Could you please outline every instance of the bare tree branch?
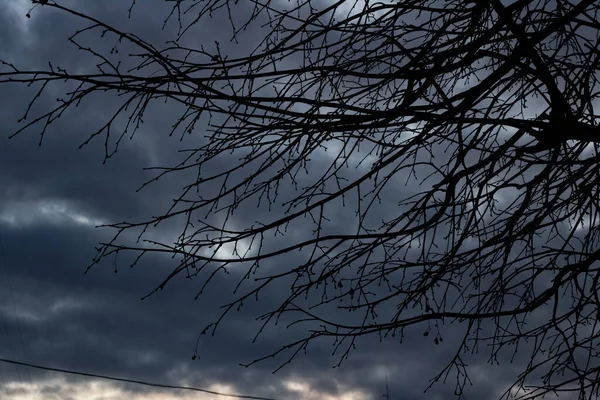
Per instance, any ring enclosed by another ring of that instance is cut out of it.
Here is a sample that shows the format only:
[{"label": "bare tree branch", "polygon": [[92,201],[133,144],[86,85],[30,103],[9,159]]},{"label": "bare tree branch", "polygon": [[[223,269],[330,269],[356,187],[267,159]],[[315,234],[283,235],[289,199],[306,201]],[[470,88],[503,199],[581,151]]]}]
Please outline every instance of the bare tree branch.
[{"label": "bare tree branch", "polygon": [[[44,136],[54,120],[101,92],[114,94],[116,112],[81,145],[103,136],[108,160],[126,134],[134,135],[144,120],[144,111],[159,100],[177,103],[182,111],[168,135],[194,135],[206,130],[201,146],[185,150],[179,164],[157,168],[153,181],[193,171],[197,179],[187,183],[167,211],[146,220],[112,224],[114,240],[102,244],[92,264],[125,251],[143,255],[168,253],[178,262],[156,291],[180,274],[202,280],[200,294],[219,272],[242,271],[235,298],[203,333],[215,332],[223,318],[273,285],[289,284],[289,297],[261,317],[263,328],[287,315],[306,330],[306,336],[247,365],[286,353],[285,365],[317,338],[332,338],[341,361],[349,356],[357,337],[376,334],[403,337],[406,328],[426,326],[425,337],[434,327],[433,343],[443,342],[443,324],[456,321],[467,329],[458,350],[432,383],[455,374],[458,397],[470,381],[463,355],[486,344],[492,364],[507,347],[531,352],[531,361],[504,398],[534,399],[550,393],[576,392],[581,400],[598,394],[600,330],[596,326],[600,311],[598,291],[600,249],[598,232],[600,137],[594,105],[598,95],[600,8],[597,1],[452,1],[412,0],[397,2],[297,0],[295,4],[279,5],[269,1],[176,0],[164,24],[177,24],[177,36],[162,49],[72,8],[50,1],[34,12],[55,9],[89,24],[69,38],[69,42],[96,62],[96,72],[75,73],[51,64],[44,70],[28,70],[2,60],[0,84],[28,85],[36,89],[14,136],[34,127]],[[256,48],[234,58],[215,43],[186,44],[186,36],[210,17],[230,21],[233,44],[249,29],[262,29],[266,35]],[[181,234],[173,244],[143,238],[165,220],[182,218]],[[66,81],[71,85],[50,109],[34,112],[35,106]],[[109,54],[85,44],[92,33],[117,42]],[[340,210],[352,210],[354,217],[341,232],[331,225]],[[115,120],[125,114],[128,124],[115,138]],[[260,221],[248,222],[254,209],[269,210]],[[229,225],[235,211],[246,224],[239,229]],[[126,58],[116,55],[121,47],[129,49]],[[138,232],[137,242],[128,239],[127,232]],[[342,309],[354,319],[340,319]],[[225,166],[214,162],[227,156]]]}]

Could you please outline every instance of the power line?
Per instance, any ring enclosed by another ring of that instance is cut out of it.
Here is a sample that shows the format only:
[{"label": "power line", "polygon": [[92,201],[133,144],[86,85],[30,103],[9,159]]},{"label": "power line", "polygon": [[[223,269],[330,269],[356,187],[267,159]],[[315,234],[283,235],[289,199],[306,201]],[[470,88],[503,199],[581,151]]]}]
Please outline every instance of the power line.
[{"label": "power line", "polygon": [[55,368],[6,359],[0,358],[0,362],[23,366],[49,371],[96,378],[113,381],[123,382],[160,388],[186,390],[199,392],[227,397],[242,399],[259,400],[276,400],[278,399],[256,396],[244,395],[228,394],[210,390],[187,386],[182,386],[162,384],[144,381],[134,380],[129,379],[82,372]]}]

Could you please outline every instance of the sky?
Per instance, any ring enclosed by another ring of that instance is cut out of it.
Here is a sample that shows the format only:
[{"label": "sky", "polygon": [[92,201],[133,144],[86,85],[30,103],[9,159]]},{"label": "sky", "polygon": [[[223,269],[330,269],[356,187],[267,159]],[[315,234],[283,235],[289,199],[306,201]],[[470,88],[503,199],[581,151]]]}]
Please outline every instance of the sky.
[{"label": "sky", "polygon": [[[189,385],[219,392],[300,400],[374,400],[382,397],[387,376],[391,398],[409,400],[453,398],[454,384],[438,384],[424,394],[428,382],[453,355],[452,344],[464,330],[459,326],[446,327],[444,345],[436,346],[416,330],[401,344],[395,339],[364,338],[341,367],[332,368],[337,362],[331,342],[316,342],[284,369],[272,374],[282,360],[269,360],[245,368],[239,363],[248,363],[296,337],[299,332],[280,326],[271,328],[254,344],[256,310],[247,307],[225,319],[214,337],[201,337],[198,348],[199,359],[191,360],[201,329],[216,317],[235,277],[219,277],[205,295],[194,301],[198,288],[195,283],[176,278],[162,291],[141,301],[164,277],[169,265],[166,257],[152,256],[139,267],[114,269],[107,261],[84,274],[91,260],[97,243],[110,237],[112,232],[94,227],[104,223],[141,219],[165,208],[185,183],[185,177],[176,175],[136,193],[138,186],[153,175],[143,167],[169,164],[179,159],[178,150],[188,145],[166,135],[175,110],[171,104],[157,107],[150,113],[140,134],[122,143],[118,153],[103,165],[104,143],[98,140],[79,150],[92,125],[100,123],[110,114],[111,100],[101,97],[94,103],[84,105],[56,124],[39,147],[39,132],[25,132],[12,139],[7,138],[19,127],[18,121],[33,93],[18,85],[3,85],[0,95],[0,235],[0,357],[57,368],[174,385]],[[24,68],[45,67],[48,62],[75,70],[87,68],[79,53],[66,39],[82,25],[78,19],[38,7],[26,18],[31,3],[24,0],[0,0],[0,54]],[[0,364],[0,398],[14,400],[89,400],[214,399],[222,397],[201,393],[159,389]],[[86,1],[63,0],[60,4],[69,4],[101,20],[124,28],[157,45],[169,40],[174,28],[160,29],[168,8],[159,0],[139,0],[131,19],[126,19],[130,2],[120,0]],[[522,360],[491,366],[484,354],[467,357],[473,385],[466,388],[467,399],[496,399],[515,378]],[[189,41],[228,39],[231,28],[222,20],[207,20]],[[248,43],[260,40],[262,32],[245,33]],[[88,37],[90,44],[107,45],[100,37]],[[172,227],[167,226],[156,234],[172,237]],[[242,215],[236,223],[242,225],[257,215]],[[266,294],[276,299],[280,294],[276,288]],[[325,162],[330,155],[323,152],[315,155]],[[340,226],[350,216],[340,211]]]}]

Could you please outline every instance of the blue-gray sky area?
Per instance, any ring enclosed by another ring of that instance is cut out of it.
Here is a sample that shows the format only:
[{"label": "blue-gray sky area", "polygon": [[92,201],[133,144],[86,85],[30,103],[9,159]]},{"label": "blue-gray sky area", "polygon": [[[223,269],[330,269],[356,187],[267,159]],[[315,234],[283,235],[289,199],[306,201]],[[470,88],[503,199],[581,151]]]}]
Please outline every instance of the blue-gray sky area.
[{"label": "blue-gray sky area", "polygon": [[[443,327],[444,342],[437,346],[417,329],[409,329],[404,339],[371,337],[360,339],[348,358],[338,368],[339,354],[333,355],[333,342],[325,340],[316,341],[280,371],[272,373],[286,358],[271,359],[246,367],[241,366],[300,337],[303,327],[271,326],[253,343],[259,325],[255,320],[262,305],[280,299],[286,287],[272,287],[263,294],[259,305],[250,304],[226,317],[214,337],[202,335],[198,342],[198,359],[192,360],[200,331],[217,317],[239,275],[218,275],[200,299],[194,300],[199,288],[196,281],[176,277],[164,289],[143,300],[165,277],[173,265],[168,256],[151,255],[134,268],[119,267],[118,274],[109,259],[83,274],[95,254],[94,246],[112,236],[112,231],[94,227],[104,223],[141,220],[165,210],[186,183],[186,175],[177,173],[136,192],[137,188],[154,175],[144,167],[175,164],[182,156],[177,152],[202,140],[202,126],[183,141],[167,135],[179,110],[174,104],[154,104],[134,138],[122,141],[118,153],[104,164],[104,140],[97,140],[79,149],[93,128],[110,118],[115,99],[101,95],[57,121],[39,146],[39,131],[27,131],[9,140],[34,92],[21,85],[2,85],[0,96],[0,217],[0,357],[69,370],[175,385],[190,385],[220,392],[300,400],[376,400],[384,394],[386,375],[393,400],[453,399],[454,382],[436,384],[425,394],[429,381],[450,361],[465,329],[459,323]],[[48,61],[72,71],[93,69],[93,65],[66,39],[84,25],[74,16],[37,6],[29,18],[25,17],[32,4],[25,0],[0,0],[0,55],[24,69],[46,68]],[[153,388],[61,374],[0,363],[0,399],[16,400],[218,399],[214,395]],[[159,0],[138,0],[128,20],[129,0],[60,0],[64,4],[137,35],[159,47],[172,38],[177,26],[173,24],[161,29],[172,4]],[[517,357],[511,365],[509,352],[500,365],[489,365],[487,353],[465,355],[472,384],[466,387],[467,399],[496,399],[513,382],[527,360]],[[264,32],[252,29],[242,35],[246,43],[232,44],[228,20],[206,19],[187,40],[187,45],[211,44],[218,39],[228,54],[242,53],[262,39]],[[270,212],[264,207],[239,211],[231,223],[242,228]],[[339,209],[331,227],[342,230],[353,220],[353,210]],[[178,232],[176,223],[152,231],[157,240],[173,238]],[[315,168],[330,164],[331,150],[313,154]],[[105,48],[111,40],[92,35],[86,38],[89,44]],[[416,187],[398,185],[393,189],[403,196]],[[54,101],[50,92],[41,99],[39,107]],[[218,162],[237,162],[233,157]]]}]

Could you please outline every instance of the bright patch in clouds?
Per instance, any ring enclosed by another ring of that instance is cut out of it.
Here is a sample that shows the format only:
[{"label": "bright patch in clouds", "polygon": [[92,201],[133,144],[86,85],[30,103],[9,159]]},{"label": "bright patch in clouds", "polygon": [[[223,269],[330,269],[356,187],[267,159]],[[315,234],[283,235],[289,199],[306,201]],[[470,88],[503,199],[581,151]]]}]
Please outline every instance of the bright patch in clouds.
[{"label": "bright patch in clouds", "polygon": [[0,223],[6,224],[13,227],[26,227],[41,224],[66,225],[80,225],[93,227],[103,224],[103,221],[86,213],[75,205],[66,200],[58,199],[39,199],[41,200],[10,202],[5,204],[0,210]]},{"label": "bright patch in clouds", "polygon": [[[13,26],[18,28],[23,35],[23,42],[27,44],[31,44],[31,40],[29,40],[28,35],[30,31],[28,23],[31,20],[27,18],[26,15],[33,6],[32,2],[29,0],[0,0],[0,7],[10,11],[15,21]],[[32,16],[36,13],[33,11]]]},{"label": "bright patch in clouds", "polygon": [[[69,382],[62,376],[57,376],[52,378],[30,382],[9,382],[0,389],[0,397],[15,400],[61,400],[66,398],[73,399],[100,400],[211,400],[234,399],[234,397],[217,395],[193,391],[176,390],[162,391],[146,391],[138,393],[118,386],[109,381],[93,380],[86,382]],[[339,395],[331,395],[311,389],[308,383],[297,380],[283,381],[283,386],[290,391],[298,394],[294,398],[300,400],[370,400],[371,396],[360,390],[341,390]],[[206,387],[205,390],[228,394],[234,394],[238,392],[232,385],[215,383]],[[284,398],[281,396],[273,395],[272,398]]]},{"label": "bright patch in clouds", "polygon": [[[362,12],[365,8],[365,0],[350,0],[345,2],[336,9],[336,18],[341,19],[349,18],[358,14]],[[390,4],[394,4],[396,2],[392,0],[381,0],[373,3],[370,7]],[[370,17],[375,17],[373,18],[381,17],[384,13],[389,11],[384,9],[370,13]],[[329,0],[324,2],[328,6],[337,1],[338,0]],[[357,19],[353,22],[361,21]]]},{"label": "bright patch in clouds", "polygon": [[[76,383],[68,383],[64,377],[60,377],[51,379],[24,383],[10,382],[0,391],[0,398],[9,398],[13,400],[59,400],[68,399],[105,400],[120,400],[124,399],[133,400],[210,400],[233,399],[229,397],[198,392],[178,390],[172,390],[168,392],[143,392],[139,393],[121,388],[108,381],[95,381]],[[229,385],[213,384],[205,389],[225,393],[236,393]]]},{"label": "bright patch in clouds", "polygon": [[[256,254],[261,242],[256,238],[253,243],[250,238],[237,240],[232,240],[233,236],[224,235],[221,237],[214,234],[209,235],[213,243],[211,246],[205,244],[206,234],[196,235],[191,238],[187,237],[184,242],[188,244],[182,246],[180,237],[182,232],[178,229],[168,228],[145,232],[142,239],[147,240],[140,245],[153,249],[165,249],[159,244],[166,244],[200,256],[225,260],[236,260],[242,257],[250,257]],[[224,229],[232,231],[240,231],[231,217]],[[130,232],[132,241],[137,241],[138,234]],[[199,249],[196,239],[202,243]],[[222,226],[222,223],[217,223],[216,226]]]},{"label": "bright patch in clouds", "polygon": [[298,380],[288,380],[284,382],[284,387],[290,391],[298,393],[300,400],[367,400],[372,398],[365,392],[360,390],[347,388],[339,388],[341,393],[337,395],[326,394],[312,389],[309,383]]}]

